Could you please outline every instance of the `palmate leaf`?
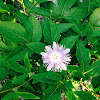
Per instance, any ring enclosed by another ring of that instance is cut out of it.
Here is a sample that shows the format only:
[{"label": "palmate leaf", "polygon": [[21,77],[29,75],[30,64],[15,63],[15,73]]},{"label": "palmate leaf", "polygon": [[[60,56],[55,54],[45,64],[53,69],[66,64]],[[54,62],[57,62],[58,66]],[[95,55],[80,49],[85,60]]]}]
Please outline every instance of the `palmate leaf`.
[{"label": "palmate leaf", "polygon": [[89,64],[91,59],[89,51],[87,50],[83,44],[79,41],[77,43],[77,47],[76,51],[77,49],[76,53],[78,61],[83,70],[84,73],[86,69],[86,68]]},{"label": "palmate leaf", "polygon": [[53,41],[58,42],[60,38],[60,33],[59,29],[54,22],[48,19],[46,19],[44,28],[43,33],[44,36],[46,40],[50,45],[51,43],[52,45]]},{"label": "palmate leaf", "polygon": [[59,81],[62,79],[61,75],[58,74],[53,72],[47,72],[43,73],[37,74],[32,75],[32,78],[38,80],[40,82],[47,83]]},{"label": "palmate leaf", "polygon": [[4,21],[1,21],[0,24],[0,34],[4,35],[3,36],[16,43],[20,43],[18,44],[22,43],[26,43],[30,41],[27,39],[27,33],[23,26],[19,25],[21,24]]}]

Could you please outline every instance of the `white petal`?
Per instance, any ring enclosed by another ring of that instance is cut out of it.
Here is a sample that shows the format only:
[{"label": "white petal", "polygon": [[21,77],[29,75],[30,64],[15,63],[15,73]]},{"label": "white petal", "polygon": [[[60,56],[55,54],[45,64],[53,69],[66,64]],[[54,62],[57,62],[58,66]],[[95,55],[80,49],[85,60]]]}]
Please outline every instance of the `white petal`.
[{"label": "white petal", "polygon": [[56,42],[53,42],[53,49],[56,50],[57,50],[57,46]]},{"label": "white petal", "polygon": [[64,49],[63,53],[66,54],[70,52],[70,49],[69,48],[65,50]]},{"label": "white petal", "polygon": [[52,50],[51,46],[46,46],[45,48],[47,52],[51,51]]},{"label": "white petal", "polygon": [[59,70],[59,68],[62,72],[62,68],[61,65],[57,65],[55,68]]},{"label": "white petal", "polygon": [[51,64],[47,66],[47,71],[50,71],[53,66],[53,64],[52,66]]},{"label": "white petal", "polygon": [[63,46],[61,45],[59,48],[59,50],[63,50]]},{"label": "white petal", "polygon": [[67,61],[71,61],[70,57],[65,57],[66,62]]},{"label": "white petal", "polygon": [[63,70],[67,70],[67,68],[65,64],[63,63],[62,62],[61,66]]},{"label": "white petal", "polygon": [[49,56],[46,54],[48,53],[41,52],[40,54],[45,57]]},{"label": "white petal", "polygon": [[44,63],[48,63],[50,61],[48,59],[44,59],[43,62]]}]

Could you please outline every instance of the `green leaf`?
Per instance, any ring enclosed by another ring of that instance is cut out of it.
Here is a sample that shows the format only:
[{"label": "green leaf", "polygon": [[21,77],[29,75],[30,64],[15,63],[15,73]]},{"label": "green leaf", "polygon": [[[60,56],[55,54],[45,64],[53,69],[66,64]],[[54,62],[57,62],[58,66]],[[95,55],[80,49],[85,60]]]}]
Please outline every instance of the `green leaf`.
[{"label": "green leaf", "polygon": [[44,16],[50,17],[50,11],[49,11],[46,9],[42,7],[33,7],[35,6],[31,7],[31,10],[30,8],[29,13],[33,13]]},{"label": "green leaf", "polygon": [[82,68],[74,65],[70,65],[68,66],[67,67],[67,71],[73,75],[77,77],[83,78],[84,76],[82,72],[83,72]]},{"label": "green leaf", "polygon": [[71,82],[72,81],[67,81],[65,80],[62,84],[62,90],[64,91],[66,95],[69,100],[76,100],[76,99],[72,91],[72,90],[74,87]]},{"label": "green leaf", "polygon": [[70,10],[65,12],[67,13],[64,15],[65,20],[66,19],[78,19],[79,20],[84,18],[88,16],[90,13],[88,13],[87,9],[84,9],[80,7],[75,7]]},{"label": "green leaf", "polygon": [[6,60],[11,59],[15,61],[19,61],[23,59],[24,59],[26,53],[28,52],[28,54],[30,57],[33,52],[31,49],[25,46],[21,45],[20,45],[16,47],[10,52],[10,53],[7,58],[8,59]]},{"label": "green leaf", "polygon": [[52,45],[53,41],[58,42],[60,38],[60,33],[59,29],[54,22],[48,19],[46,19],[45,26],[44,27],[43,34],[46,40],[50,45],[51,43]]},{"label": "green leaf", "polygon": [[78,20],[67,20],[72,23],[70,24],[73,24],[72,29],[81,36],[83,36],[83,32],[82,32],[84,28],[82,23]]},{"label": "green leaf", "polygon": [[36,0],[37,3],[42,3],[47,2],[47,0]]},{"label": "green leaf", "polygon": [[100,8],[100,0],[96,0],[96,1],[98,4]]},{"label": "green leaf", "polygon": [[[26,83],[26,80],[21,80],[23,81],[13,83],[17,85],[18,86],[23,84],[25,85],[21,86],[25,88],[28,90],[35,91],[33,87],[31,86],[29,82]],[[25,83],[25,84],[24,84],[24,83]]]},{"label": "green leaf", "polygon": [[68,99],[71,100],[76,100],[76,98],[74,94],[73,93],[66,90],[65,93]]},{"label": "green leaf", "polygon": [[24,0],[23,2],[25,6],[29,9],[33,8],[31,7],[35,5],[34,2],[30,2],[29,0]]},{"label": "green leaf", "polygon": [[7,45],[2,41],[0,39],[0,50],[3,48],[7,49]]},{"label": "green leaf", "polygon": [[40,54],[40,52],[43,52],[45,48],[45,44],[39,42],[35,42],[33,43],[29,43],[25,45],[28,47],[35,52],[35,53]]},{"label": "green leaf", "polygon": [[70,70],[82,72],[82,68],[75,65],[68,65],[67,68],[67,70]]},{"label": "green leaf", "polygon": [[8,94],[4,96],[1,100],[11,100],[15,94],[14,92],[9,92]]},{"label": "green leaf", "polygon": [[100,81],[98,81],[100,78],[100,74],[99,76],[93,77],[91,81],[91,85],[92,84],[94,88],[96,88],[100,86]]},{"label": "green leaf", "polygon": [[27,30],[29,33],[28,37],[30,38],[30,41],[35,42],[39,42],[41,40],[42,34],[42,29],[40,24],[37,19],[33,16],[33,15],[32,13],[27,23],[27,27],[26,25],[27,29]]},{"label": "green leaf", "polygon": [[89,76],[96,76],[100,75],[100,60],[97,60],[99,61],[95,61],[90,67],[88,67],[85,73]]},{"label": "green leaf", "polygon": [[[3,85],[2,90],[1,88],[0,92],[8,89],[14,88],[16,86],[13,85],[11,80],[7,80]],[[3,94],[0,94],[0,98],[1,96]]]},{"label": "green leaf", "polygon": [[100,7],[96,9],[95,9],[91,15],[90,17],[90,21],[91,25],[95,26],[99,26],[100,28],[100,15],[98,15],[100,12]]},{"label": "green leaf", "polygon": [[61,11],[61,16],[65,14],[66,10],[67,12],[69,8],[70,7],[77,1],[75,0],[57,0],[58,2],[58,6]]},{"label": "green leaf", "polygon": [[50,12],[50,15],[49,15],[51,19],[52,17],[55,18],[59,18],[60,14],[60,9],[52,2],[45,2],[47,3],[42,3],[41,6],[49,11],[47,12]]},{"label": "green leaf", "polygon": [[28,92],[17,92],[17,94],[23,98],[28,99],[41,99],[39,97],[35,96],[35,95]]},{"label": "green leaf", "polygon": [[28,53],[26,53],[24,60],[24,62],[26,66],[27,71],[30,72],[31,72],[32,65],[31,67],[31,65],[28,57]]},{"label": "green leaf", "polygon": [[0,81],[3,81],[6,77],[8,73],[6,69],[5,68],[0,66]]},{"label": "green leaf", "polygon": [[94,27],[91,27],[93,31],[91,35],[87,37],[89,38],[87,39],[91,39],[91,38],[99,36],[100,38],[100,26],[98,27],[92,26]]},{"label": "green leaf", "polygon": [[94,37],[100,36],[99,32],[100,34],[100,15],[97,14],[100,13],[100,7],[96,9],[95,9],[91,15],[89,20],[90,20],[91,27],[93,31],[91,35],[90,34],[89,38]]},{"label": "green leaf", "polygon": [[5,61],[8,56],[7,54],[5,55],[0,56],[0,63],[4,61]]},{"label": "green leaf", "polygon": [[60,23],[58,24],[57,25],[60,31],[60,33],[63,33],[70,29],[70,28],[75,25],[68,23]]},{"label": "green leaf", "polygon": [[26,73],[17,77],[12,80],[12,84],[20,83],[20,82],[28,77],[28,74]]},{"label": "green leaf", "polygon": [[63,78],[58,74],[54,72],[46,72],[44,73],[36,74],[32,75],[32,78],[37,80],[41,82],[47,83],[59,81]]},{"label": "green leaf", "polygon": [[[13,13],[13,11],[9,8],[8,4],[3,4],[5,3],[1,0],[0,3],[0,9],[1,7],[0,12],[5,11],[5,12],[9,12]],[[10,6],[12,6],[11,4]]]},{"label": "green leaf", "polygon": [[79,97],[80,97],[81,100],[96,100],[96,99],[91,93],[83,91],[75,91],[75,94]]},{"label": "green leaf", "polygon": [[96,93],[100,91],[100,86],[94,89],[94,93]]},{"label": "green leaf", "polygon": [[77,35],[78,36],[73,36],[67,37],[62,40],[60,44],[64,45],[65,46],[67,47],[65,48],[70,48],[71,49],[75,43],[79,36]]},{"label": "green leaf", "polygon": [[89,64],[91,59],[89,51],[87,50],[83,44],[79,41],[78,40],[77,45],[76,53],[77,59],[78,61],[83,70],[84,73],[86,69],[86,68]]},{"label": "green leaf", "polygon": [[60,100],[61,90],[60,86],[61,84],[62,83],[55,85],[57,86],[52,86],[48,88],[45,92],[45,94],[43,98],[43,100]]},{"label": "green leaf", "polygon": [[68,91],[72,92],[74,90],[72,90],[74,87],[71,82],[72,81],[65,80],[63,81],[63,85]]},{"label": "green leaf", "polygon": [[19,24],[5,21],[1,21],[3,22],[0,22],[0,32],[3,36],[16,43],[25,43],[29,42],[27,39],[27,35],[26,31],[23,26],[22,26]]},{"label": "green leaf", "polygon": [[21,20],[21,23],[29,34],[27,26],[28,20],[27,14],[26,16],[23,12],[22,14],[19,10],[16,12],[17,17]]},{"label": "green leaf", "polygon": [[27,73],[27,71],[24,66],[22,66],[18,63],[12,60],[9,60],[7,61],[9,66],[10,66],[10,68],[17,72],[23,73]]}]

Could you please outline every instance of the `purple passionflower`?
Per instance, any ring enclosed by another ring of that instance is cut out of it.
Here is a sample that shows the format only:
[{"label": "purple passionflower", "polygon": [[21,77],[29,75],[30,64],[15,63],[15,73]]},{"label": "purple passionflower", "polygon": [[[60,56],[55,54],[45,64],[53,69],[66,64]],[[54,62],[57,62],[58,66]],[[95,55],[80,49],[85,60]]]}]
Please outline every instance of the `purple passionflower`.
[{"label": "purple passionflower", "polygon": [[70,49],[68,48],[63,47],[63,45],[56,44],[56,42],[53,42],[53,45],[51,49],[51,45],[47,46],[45,46],[45,52],[41,52],[40,54],[42,55],[43,62],[46,67],[47,67],[47,71],[49,71],[52,70],[50,71],[58,72],[63,70],[67,70],[67,66],[71,60],[71,57],[69,53],[70,51]]}]

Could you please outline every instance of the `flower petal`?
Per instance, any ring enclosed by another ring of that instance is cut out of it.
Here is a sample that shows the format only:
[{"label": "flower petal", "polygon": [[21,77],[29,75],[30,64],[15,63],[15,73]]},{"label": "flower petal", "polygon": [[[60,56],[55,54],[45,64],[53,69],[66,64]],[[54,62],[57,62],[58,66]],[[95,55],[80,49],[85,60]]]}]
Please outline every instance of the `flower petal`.
[{"label": "flower petal", "polygon": [[67,70],[67,68],[65,64],[63,63],[62,62],[61,67],[63,70]]},{"label": "flower petal", "polygon": [[45,47],[46,51],[47,52],[53,51],[52,50],[51,46],[47,46]]},{"label": "flower petal", "polygon": [[40,54],[45,57],[49,56],[46,54],[48,53],[41,52]]},{"label": "flower petal", "polygon": [[59,50],[63,50],[63,45],[61,45],[60,47],[59,45]]},{"label": "flower petal", "polygon": [[49,64],[47,67],[47,71],[50,71],[53,66],[54,65]]},{"label": "flower petal", "polygon": [[65,50],[64,49],[63,53],[66,54],[70,52],[70,49],[69,48]]},{"label": "flower petal", "polygon": [[44,59],[43,62],[44,63],[49,63],[49,60],[48,59]]},{"label": "flower petal", "polygon": [[55,43],[57,42],[53,42],[53,49],[56,50],[57,50],[57,46],[59,46]]}]

